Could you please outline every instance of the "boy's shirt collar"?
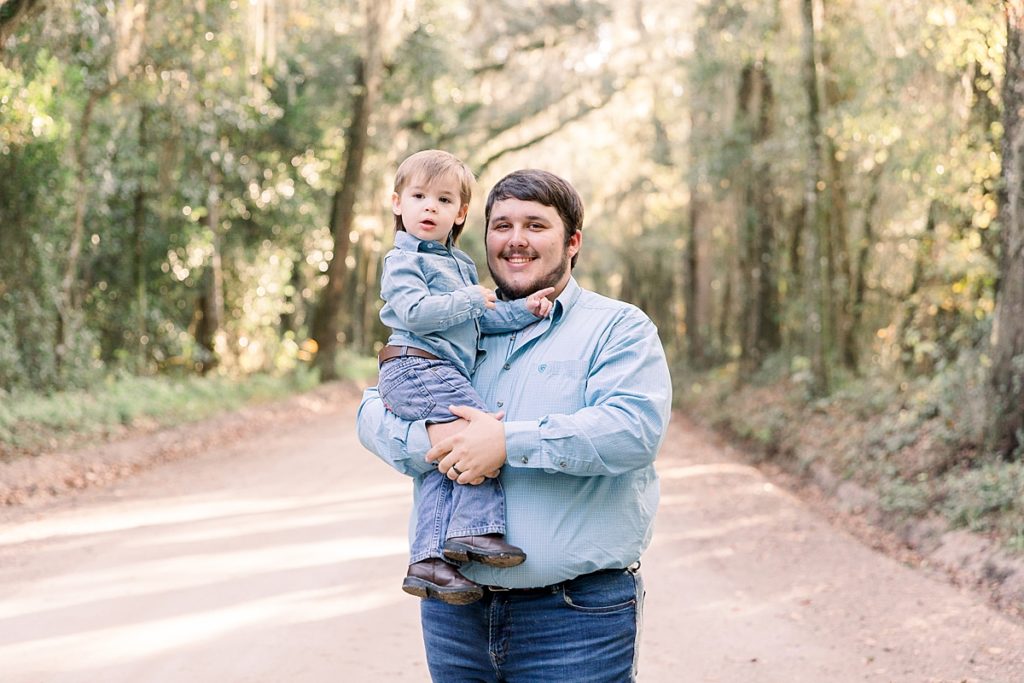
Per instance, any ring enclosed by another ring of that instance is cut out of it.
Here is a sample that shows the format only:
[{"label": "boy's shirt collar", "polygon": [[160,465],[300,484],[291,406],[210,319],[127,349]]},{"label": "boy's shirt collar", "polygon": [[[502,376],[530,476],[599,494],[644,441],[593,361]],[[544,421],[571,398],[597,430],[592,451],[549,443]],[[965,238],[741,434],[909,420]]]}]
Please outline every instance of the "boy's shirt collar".
[{"label": "boy's shirt collar", "polygon": [[422,240],[411,234],[406,231],[396,231],[393,245],[397,248],[410,251],[424,251],[443,252],[450,251],[453,243],[451,232],[444,244],[431,240]]}]

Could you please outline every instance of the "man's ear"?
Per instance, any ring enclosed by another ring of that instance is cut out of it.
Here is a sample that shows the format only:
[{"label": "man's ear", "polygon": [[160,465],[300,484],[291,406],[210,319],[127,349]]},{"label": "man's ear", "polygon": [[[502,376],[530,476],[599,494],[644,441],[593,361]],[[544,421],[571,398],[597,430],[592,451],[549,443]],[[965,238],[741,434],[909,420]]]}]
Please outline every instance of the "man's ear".
[{"label": "man's ear", "polygon": [[582,245],[583,234],[581,230],[577,230],[570,238],[567,247],[568,254],[571,260],[580,250]]},{"label": "man's ear", "polygon": [[391,198],[392,210],[394,215],[401,215],[401,211],[400,196],[397,192],[393,192]]}]

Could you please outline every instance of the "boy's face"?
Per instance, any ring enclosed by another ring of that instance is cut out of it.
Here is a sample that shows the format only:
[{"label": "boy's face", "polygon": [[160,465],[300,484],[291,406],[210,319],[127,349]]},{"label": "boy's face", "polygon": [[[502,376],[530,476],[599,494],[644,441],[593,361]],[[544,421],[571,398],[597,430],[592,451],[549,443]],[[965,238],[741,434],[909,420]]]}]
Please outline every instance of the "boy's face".
[{"label": "boy's face", "polygon": [[401,217],[406,231],[419,239],[445,242],[454,225],[465,220],[469,206],[462,203],[459,183],[454,176],[436,178],[428,182],[420,177],[414,177],[400,193],[393,193],[392,198],[393,213]]}]

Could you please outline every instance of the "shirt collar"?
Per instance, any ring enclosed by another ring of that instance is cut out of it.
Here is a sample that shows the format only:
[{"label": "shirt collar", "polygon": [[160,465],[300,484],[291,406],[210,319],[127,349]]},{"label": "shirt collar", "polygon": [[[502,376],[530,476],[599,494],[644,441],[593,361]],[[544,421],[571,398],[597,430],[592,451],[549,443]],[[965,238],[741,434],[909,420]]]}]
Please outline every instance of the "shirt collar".
[{"label": "shirt collar", "polygon": [[[550,317],[553,323],[561,319],[580,297],[583,291],[577,282],[571,275],[565,287],[558,297],[554,301]],[[499,298],[503,300],[507,300],[498,288],[497,293]]]},{"label": "shirt collar", "polygon": [[446,244],[442,244],[432,240],[422,240],[403,230],[395,232],[394,246],[399,249],[409,251],[447,252],[451,246],[452,241],[450,232]]},{"label": "shirt collar", "polygon": [[578,284],[574,277],[570,276],[565,287],[555,301],[551,313],[552,322],[556,322],[562,318],[572,307],[580,297],[583,290]]}]

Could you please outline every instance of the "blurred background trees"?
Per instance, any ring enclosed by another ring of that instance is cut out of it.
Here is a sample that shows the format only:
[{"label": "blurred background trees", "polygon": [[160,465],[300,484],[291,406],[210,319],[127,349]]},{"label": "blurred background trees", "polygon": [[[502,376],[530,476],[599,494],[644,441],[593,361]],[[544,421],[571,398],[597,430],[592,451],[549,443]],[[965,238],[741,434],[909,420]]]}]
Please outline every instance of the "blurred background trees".
[{"label": "blurred background trees", "polygon": [[8,393],[86,386],[108,373],[283,371],[313,361],[324,379],[335,376],[338,348],[372,354],[385,337],[377,318],[380,258],[391,244],[390,184],[397,162],[418,148],[441,147],[460,155],[478,172],[479,182],[463,245],[483,265],[481,217],[485,193],[497,178],[519,167],[544,167],[572,179],[587,204],[584,252],[575,273],[584,286],[637,303],[655,319],[677,368],[729,367],[740,385],[775,371],[818,398],[859,377],[880,377],[896,386],[941,375],[966,383],[983,371],[996,418],[978,434],[1007,456],[1020,458],[1024,424],[1024,319],[1021,1],[747,0],[499,0],[205,0],[185,5],[164,0],[1,0],[0,10],[0,384]]}]

